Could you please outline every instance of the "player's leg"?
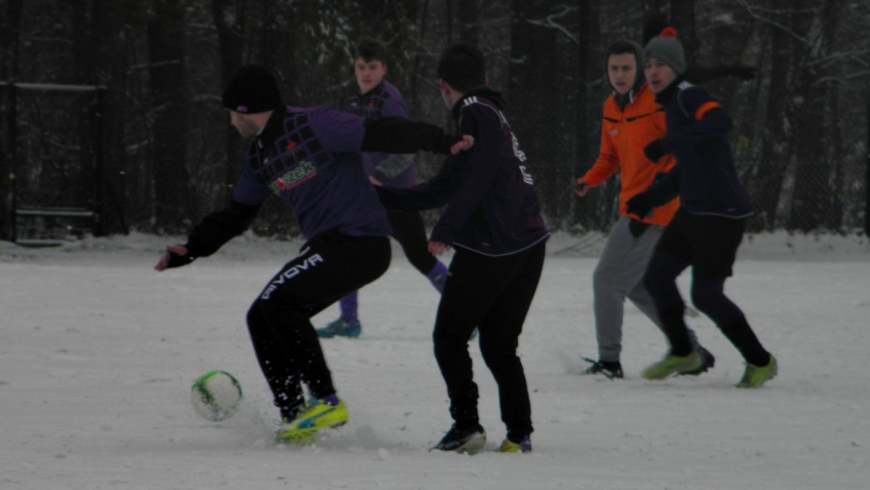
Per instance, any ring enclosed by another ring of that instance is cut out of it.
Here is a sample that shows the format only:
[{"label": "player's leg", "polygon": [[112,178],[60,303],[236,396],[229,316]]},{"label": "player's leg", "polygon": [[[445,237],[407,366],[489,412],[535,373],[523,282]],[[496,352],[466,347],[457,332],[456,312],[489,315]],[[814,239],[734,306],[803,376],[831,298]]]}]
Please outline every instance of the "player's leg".
[{"label": "player's leg", "polygon": [[305,402],[301,385],[301,378],[295,366],[286,355],[278,340],[273,333],[264,315],[259,307],[251,307],[247,315],[247,322],[249,333],[260,368],[273,394],[273,403],[279,409],[282,421],[288,421],[293,420],[303,408]]},{"label": "player's leg", "polygon": [[344,337],[353,338],[359,337],[361,333],[361,324],[358,318],[358,291],[353,291],[339,300],[340,316],[325,326],[316,330],[317,333],[320,338]]},{"label": "player's leg", "polygon": [[[373,281],[387,270],[390,258],[390,246],[386,237],[349,237],[334,233],[327,233],[316,238],[304,246],[302,252],[283,267],[266,286],[252,307],[249,316],[256,326],[263,318],[277,345],[257,341],[258,355],[277,356],[281,359],[262,359],[260,364],[287,363],[307,386],[312,397],[312,404],[300,413],[297,420],[311,410],[318,410],[318,424],[337,425],[348,417],[338,398],[318,337],[309,321],[310,317],[353,290]],[[279,437],[291,440],[299,436],[292,423]],[[262,326],[252,327],[258,332],[258,338],[263,338]],[[332,416],[322,416],[322,410],[332,410]],[[280,387],[280,382],[273,380],[269,387]],[[291,372],[290,367],[283,372]],[[315,424],[314,430],[321,428]]]},{"label": "player's leg", "polygon": [[[636,274],[636,283],[628,294],[628,299],[657,326],[664,331],[659,315],[652,297],[644,286],[642,279],[653,252],[664,230],[663,226],[649,225],[641,236],[635,238],[635,245],[625,257],[625,269],[627,274]],[[690,343],[701,355],[703,362],[699,369],[680,373],[681,374],[698,375],[711,369],[715,364],[715,357],[706,349],[701,346],[695,332],[686,325]]]},{"label": "player's leg", "polygon": [[501,275],[494,278],[500,285],[500,294],[490,307],[486,316],[480,323],[480,347],[483,358],[496,381],[499,391],[499,400],[502,418],[507,430],[508,447],[526,445],[525,451],[531,450],[530,436],[533,430],[529,394],[523,366],[517,352],[520,335],[540,278],[545,256],[545,244],[541,243],[520,254],[497,259]]},{"label": "player's leg", "polygon": [[388,219],[393,230],[392,237],[400,244],[407,259],[421,274],[425,275],[430,282],[439,292],[443,291],[444,284],[447,278],[447,267],[433,256],[428,250],[428,242],[424,222],[419,212],[394,209],[387,209]]},{"label": "player's leg", "polygon": [[648,291],[654,302],[664,332],[671,344],[672,354],[687,355],[692,349],[684,318],[685,304],[677,285],[677,277],[691,264],[692,256],[691,243],[687,237],[690,232],[687,212],[680,210],[665,229],[654,250],[642,279],[642,285]]},{"label": "player's leg", "polygon": [[628,226],[631,218],[621,217],[610,230],[608,238],[593,274],[594,311],[596,335],[598,346],[598,360],[584,372],[588,374],[597,374],[602,373],[611,377],[622,378],[622,371],[620,361],[624,307],[624,301],[629,292],[637,283],[645,268],[646,263],[638,265],[634,251],[637,241],[631,234]]},{"label": "player's leg", "polygon": [[693,347],[684,318],[685,304],[677,286],[676,278],[692,263],[692,245],[688,235],[693,232],[688,214],[680,209],[666,228],[655,248],[642,281],[643,285],[653,298],[661,323],[662,329],[670,343],[670,350],[660,361],[651,365],[644,370],[643,376],[648,379],[663,379],[676,373],[686,371],[692,372],[702,368],[703,362],[699,350]]},{"label": "player's leg", "polygon": [[[747,320],[742,310],[724,294],[724,285],[726,278],[732,275],[736,253],[744,233],[746,220],[711,216],[701,216],[696,219],[699,232],[695,238],[698,251],[693,266],[693,279],[691,291],[693,304],[711,319],[743,356],[748,366],[761,367],[772,365],[772,356],[762,345]],[[759,385],[769,378],[761,379]]]},{"label": "player's leg", "polygon": [[479,422],[477,402],[478,398],[478,387],[473,379],[472,361],[468,351],[468,340],[471,333],[483,318],[498,293],[498,289],[493,288],[490,273],[499,273],[488,266],[490,258],[464,249],[456,249],[450,267],[451,279],[446,284],[438,307],[433,335],[434,354],[446,386],[450,404],[449,410],[454,422],[453,426],[433,449],[448,451],[473,452],[481,449],[485,443],[485,434]]}]

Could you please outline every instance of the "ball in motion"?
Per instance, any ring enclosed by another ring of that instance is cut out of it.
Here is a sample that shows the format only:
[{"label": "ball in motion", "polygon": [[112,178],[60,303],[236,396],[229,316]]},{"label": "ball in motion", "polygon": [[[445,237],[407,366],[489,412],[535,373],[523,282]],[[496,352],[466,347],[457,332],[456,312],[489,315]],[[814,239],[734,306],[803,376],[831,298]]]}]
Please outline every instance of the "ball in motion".
[{"label": "ball in motion", "polygon": [[227,372],[219,370],[212,370],[198,378],[194,383],[191,389],[191,400],[194,408],[199,415],[210,421],[222,421],[231,417],[237,410],[242,399],[242,389],[237,379]]}]

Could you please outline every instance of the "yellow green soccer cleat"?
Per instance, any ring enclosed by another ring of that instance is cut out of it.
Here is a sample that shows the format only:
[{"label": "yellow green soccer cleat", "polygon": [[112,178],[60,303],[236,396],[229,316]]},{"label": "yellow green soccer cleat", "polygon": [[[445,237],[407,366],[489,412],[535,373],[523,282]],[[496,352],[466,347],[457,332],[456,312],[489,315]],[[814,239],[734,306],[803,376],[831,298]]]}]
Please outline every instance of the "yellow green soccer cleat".
[{"label": "yellow green soccer cleat", "polygon": [[320,399],[313,399],[297,417],[288,423],[283,424],[276,434],[276,441],[296,445],[308,445],[314,442],[317,431],[324,428],[335,428],[346,424],[349,418],[348,412],[343,402],[337,399],[335,405]]},{"label": "yellow green soccer cleat", "polygon": [[532,452],[532,445],[530,440],[530,436],[526,435],[520,443],[515,443],[506,438],[503,441],[497,450],[497,452],[504,453],[518,453],[516,452],[528,453]]},{"label": "yellow green soccer cleat", "polygon": [[778,373],[778,365],[775,358],[771,353],[769,363],[765,366],[757,366],[747,363],[744,374],[740,381],[734,386],[738,388],[759,388],[767,381],[774,378]]},{"label": "yellow green soccer cleat", "polygon": [[677,356],[668,354],[660,361],[651,365],[644,370],[643,377],[649,380],[662,380],[676,373],[695,370],[701,367],[703,361],[698,351],[694,350],[686,356]]}]

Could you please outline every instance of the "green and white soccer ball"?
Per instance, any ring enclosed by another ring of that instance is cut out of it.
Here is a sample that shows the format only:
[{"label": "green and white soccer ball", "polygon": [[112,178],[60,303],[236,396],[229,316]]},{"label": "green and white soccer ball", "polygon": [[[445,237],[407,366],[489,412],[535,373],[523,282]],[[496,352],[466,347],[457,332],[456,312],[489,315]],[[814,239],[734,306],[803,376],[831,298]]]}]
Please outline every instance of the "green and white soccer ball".
[{"label": "green and white soccer ball", "polygon": [[227,372],[213,369],[196,380],[191,389],[191,399],[193,407],[199,415],[208,420],[216,422],[228,419],[237,411],[242,399],[242,389],[237,379]]}]

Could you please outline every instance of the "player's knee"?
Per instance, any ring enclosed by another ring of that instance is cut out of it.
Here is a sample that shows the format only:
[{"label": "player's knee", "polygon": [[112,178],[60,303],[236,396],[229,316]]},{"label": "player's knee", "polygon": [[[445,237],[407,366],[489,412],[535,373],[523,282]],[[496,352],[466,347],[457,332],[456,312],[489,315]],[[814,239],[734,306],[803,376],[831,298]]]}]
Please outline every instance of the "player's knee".
[{"label": "player's knee", "polygon": [[608,287],[612,282],[612,275],[605,270],[597,266],[593,273],[593,287],[597,290],[603,289]]},{"label": "player's knee", "polygon": [[261,306],[261,300],[257,299],[252,304],[248,310],[246,317],[246,321],[249,331],[252,333],[268,328]]},{"label": "player's knee", "polygon": [[710,312],[714,312],[721,303],[724,296],[723,287],[716,281],[695,281],[691,290],[691,299],[696,308],[709,316]]},{"label": "player's knee", "polygon": [[516,344],[512,346],[507,344],[485,345],[481,341],[481,355],[486,365],[491,369],[493,369],[507,362],[511,362],[517,359],[516,352]]}]

